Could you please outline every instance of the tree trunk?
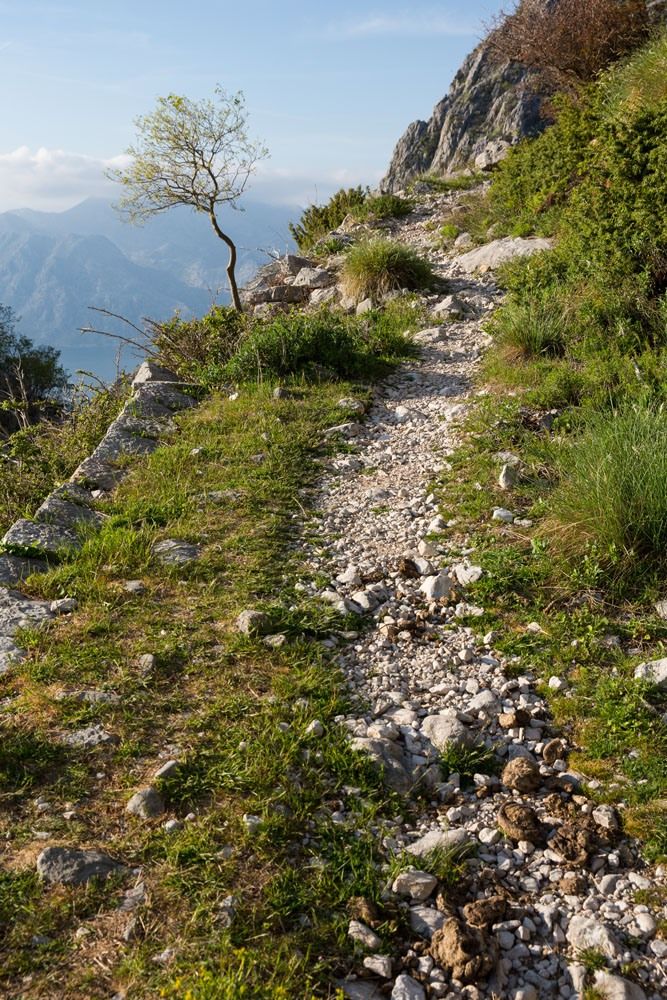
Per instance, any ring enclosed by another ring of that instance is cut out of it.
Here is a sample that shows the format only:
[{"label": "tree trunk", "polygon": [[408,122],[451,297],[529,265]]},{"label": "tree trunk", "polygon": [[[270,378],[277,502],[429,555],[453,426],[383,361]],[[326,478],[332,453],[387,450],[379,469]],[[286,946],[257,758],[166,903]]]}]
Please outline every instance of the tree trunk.
[{"label": "tree trunk", "polygon": [[235,244],[229,236],[223,232],[219,225],[214,211],[212,210],[209,215],[212,226],[217,236],[226,243],[229,249],[229,261],[226,269],[233,306],[239,312],[243,312],[243,308],[239,293],[235,275],[235,270],[237,258],[237,252]]}]

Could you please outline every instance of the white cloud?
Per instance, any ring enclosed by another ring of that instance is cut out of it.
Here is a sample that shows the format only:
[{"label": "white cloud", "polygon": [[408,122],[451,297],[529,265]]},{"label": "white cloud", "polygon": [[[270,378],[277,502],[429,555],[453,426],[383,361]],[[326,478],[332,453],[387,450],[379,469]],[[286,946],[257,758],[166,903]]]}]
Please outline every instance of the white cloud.
[{"label": "white cloud", "polygon": [[407,11],[393,15],[371,14],[350,20],[330,23],[327,28],[327,35],[334,38],[351,40],[386,36],[415,37],[445,36],[450,37],[467,37],[475,34],[476,28],[469,23],[458,21],[451,17],[435,12],[425,11],[419,12]]},{"label": "white cloud", "polygon": [[0,211],[24,207],[47,210],[58,210],[65,209],[90,196],[113,196],[114,186],[105,176],[105,170],[126,164],[128,159],[124,155],[104,159],[57,149],[40,148],[34,151],[25,145],[7,153],[0,153]]},{"label": "white cloud", "polygon": [[[23,146],[7,153],[0,153],[0,211],[24,208],[52,211],[64,210],[91,196],[118,197],[118,187],[104,175],[107,169],[126,165],[129,157],[121,155],[105,159],[58,149],[40,148],[36,150]],[[247,195],[253,200],[278,204],[303,205],[325,201],[337,189],[361,184],[374,185],[382,176],[376,169],[360,170],[337,169],[326,171],[284,168],[261,163],[248,188]]]}]

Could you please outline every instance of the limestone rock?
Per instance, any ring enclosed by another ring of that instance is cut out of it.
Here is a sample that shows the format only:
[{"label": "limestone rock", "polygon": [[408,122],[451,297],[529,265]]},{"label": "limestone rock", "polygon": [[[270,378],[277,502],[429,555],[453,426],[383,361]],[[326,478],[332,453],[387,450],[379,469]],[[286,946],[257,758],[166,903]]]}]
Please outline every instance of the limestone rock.
[{"label": "limestone rock", "polygon": [[667,689],[667,657],[641,664],[636,668],[634,674],[635,678],[648,681],[662,689]]},{"label": "limestone rock", "polygon": [[381,938],[369,927],[361,921],[354,919],[350,921],[348,929],[348,936],[354,941],[369,949],[378,949],[382,944]]},{"label": "limestone rock", "polygon": [[594,981],[595,988],[604,996],[605,1000],[646,1000],[646,994],[639,985],[616,975],[614,975],[602,970],[598,970],[595,974]]},{"label": "limestone rock", "polygon": [[154,360],[146,359],[138,368],[132,382],[132,387],[135,388],[146,383],[161,382],[168,382],[175,383],[182,382],[178,375],[166,368],[157,364]]},{"label": "limestone rock", "polygon": [[398,976],[395,982],[391,995],[391,1000],[425,1000],[425,994],[423,986],[410,976],[404,973]]},{"label": "limestone rock", "polygon": [[493,271],[503,264],[517,257],[528,256],[543,251],[551,249],[554,241],[546,238],[536,237],[506,237],[491,242],[461,255],[457,258],[457,264],[465,272],[469,274],[479,271]]},{"label": "limestone rock", "polygon": [[108,855],[98,850],[79,850],[71,848],[51,846],[42,851],[37,859],[37,871],[46,881],[54,884],[81,885],[95,878],[105,878],[114,873],[122,870],[123,866]]},{"label": "limestone rock", "polygon": [[333,284],[335,279],[333,274],[329,271],[323,268],[305,267],[300,270],[293,281],[294,286],[305,286],[311,290],[326,288]]},{"label": "limestone rock", "polygon": [[445,851],[458,850],[464,851],[470,842],[470,835],[463,829],[455,829],[451,830],[440,830],[430,831],[405,848],[407,852],[417,857],[424,857],[435,851],[441,850]]},{"label": "limestone rock", "polygon": [[426,900],[437,886],[438,882],[436,877],[426,872],[413,869],[409,869],[400,873],[394,881],[392,887],[392,891],[400,895],[408,896],[413,900],[419,902]]},{"label": "limestone rock", "polygon": [[610,929],[596,917],[586,913],[578,913],[571,918],[567,932],[567,942],[577,954],[591,948],[601,952],[606,958],[613,959],[620,957],[622,953],[622,949],[617,939]]},{"label": "limestone rock", "polygon": [[264,635],[270,633],[271,623],[267,614],[253,609],[249,609],[241,612],[236,621],[236,627],[239,632],[248,635]]},{"label": "limestone rock", "polygon": [[422,723],[422,732],[438,750],[443,751],[448,745],[453,744],[458,746],[473,747],[477,741],[477,736],[464,723],[459,720],[454,712],[446,712],[438,715],[427,716]]},{"label": "limestone rock", "polygon": [[48,564],[42,560],[6,554],[0,555],[0,587],[14,587],[33,573],[45,572],[48,568]]},{"label": "limestone rock", "polygon": [[437,575],[427,577],[420,587],[420,591],[430,600],[447,600],[454,590],[454,582],[447,573],[443,571]]},{"label": "limestone rock", "polygon": [[351,742],[351,749],[366,753],[382,767],[387,785],[394,790],[403,793],[408,792],[413,784],[403,752],[400,746],[392,740],[387,739],[356,737]]},{"label": "limestone rock", "polygon": [[499,62],[488,44],[482,43],[466,59],[455,77],[448,94],[437,104],[429,122],[418,121],[411,124],[396,146],[388,172],[381,184],[382,191],[397,191],[418,175],[426,173],[447,174],[472,164],[477,156],[483,154],[491,140],[498,139],[510,143],[520,138],[538,134],[548,122],[540,114],[541,99],[531,80],[531,74],[518,65]]},{"label": "limestone rock", "polygon": [[165,810],[165,806],[163,798],[157,790],[151,786],[136,792],[127,803],[125,811],[130,814],[145,819],[154,818],[162,814]]},{"label": "limestone rock", "polygon": [[164,565],[171,566],[175,566],[186,565],[196,560],[200,554],[200,548],[198,545],[181,540],[171,539],[165,539],[154,544],[152,550],[158,561]]},{"label": "limestone rock", "polygon": [[81,538],[77,530],[56,524],[39,523],[26,519],[21,519],[11,526],[2,539],[2,544],[8,548],[29,549],[34,549],[49,555],[56,555],[68,550],[79,550],[82,546]]},{"label": "limestone rock", "polygon": [[450,918],[441,929],[433,935],[430,948],[431,955],[441,967],[451,972],[452,977],[463,982],[478,982],[486,977],[492,970],[495,958],[495,952],[489,939],[480,929],[465,924],[456,918]]}]

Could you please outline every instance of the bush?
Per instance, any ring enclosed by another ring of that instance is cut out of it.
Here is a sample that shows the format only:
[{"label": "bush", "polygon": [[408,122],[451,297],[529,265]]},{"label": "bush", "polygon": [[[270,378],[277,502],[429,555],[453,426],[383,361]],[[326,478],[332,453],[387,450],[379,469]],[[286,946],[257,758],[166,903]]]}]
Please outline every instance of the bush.
[{"label": "bush", "polygon": [[182,320],[178,315],[165,322],[150,322],[149,327],[151,347],[160,355],[161,364],[187,378],[198,379],[205,367],[221,367],[232,357],[250,321],[245,314],[239,312],[232,307],[214,306],[208,314],[191,320]]},{"label": "bush", "polygon": [[594,417],[588,424],[585,431],[568,446],[561,460],[561,482],[553,496],[551,505],[552,515],[545,530],[559,550],[576,561],[591,553],[610,571],[623,580],[667,566],[667,417],[663,408],[639,403],[634,406]]},{"label": "bush", "polygon": [[355,218],[361,221],[371,220],[382,220],[392,218],[401,218],[413,211],[414,206],[413,202],[393,194],[382,194],[367,197],[352,213]]},{"label": "bush", "polygon": [[265,379],[274,380],[297,374],[314,377],[338,376],[348,378],[370,377],[382,371],[389,364],[413,352],[405,330],[415,324],[416,314],[393,304],[384,312],[373,312],[362,318],[349,316],[339,311],[323,309],[315,313],[295,311],[269,319],[255,321],[239,345],[237,352],[224,368],[222,376],[236,383]]},{"label": "bush", "polygon": [[49,346],[37,347],[28,337],[19,335],[15,331],[17,321],[12,308],[0,305],[0,432],[10,433],[22,424],[29,424],[40,418],[49,406],[60,405],[62,392],[67,386],[67,375],[59,363],[60,352]]},{"label": "bush", "polygon": [[339,190],[324,206],[312,205],[305,209],[298,223],[289,225],[289,229],[301,252],[308,252],[314,244],[340,226],[346,216],[362,206],[369,194],[368,188],[359,187]]},{"label": "bush", "polygon": [[348,254],[342,272],[342,284],[347,295],[359,301],[368,298],[377,301],[390,292],[402,289],[416,290],[428,287],[435,281],[435,276],[429,263],[421,257],[410,247],[389,239],[375,238],[355,245]]},{"label": "bush", "polygon": [[544,81],[562,90],[574,89],[593,80],[607,67],[642,44],[648,38],[650,23],[646,0],[560,0],[556,3],[546,3],[542,0],[519,0],[511,13],[501,13],[489,37],[490,44],[501,58],[522,64],[539,72]]}]

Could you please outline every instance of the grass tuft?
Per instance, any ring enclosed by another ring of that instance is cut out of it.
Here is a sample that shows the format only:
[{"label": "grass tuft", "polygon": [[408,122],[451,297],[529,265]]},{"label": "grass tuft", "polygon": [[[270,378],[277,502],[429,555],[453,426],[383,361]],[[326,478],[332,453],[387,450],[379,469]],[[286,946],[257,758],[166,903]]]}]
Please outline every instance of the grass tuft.
[{"label": "grass tuft", "polygon": [[632,574],[641,577],[647,569],[658,571],[667,560],[667,415],[662,407],[637,404],[631,407],[592,417],[583,434],[575,439],[563,452],[560,464],[561,481],[551,500],[551,516],[545,530],[559,548],[573,559],[579,559],[593,548],[602,563],[621,576]]},{"label": "grass tuft", "polygon": [[348,254],[342,272],[342,284],[347,295],[358,301],[368,298],[378,302],[389,293],[404,289],[417,290],[432,286],[437,279],[430,264],[416,253],[412,248],[392,240],[383,238],[374,238],[354,246]]}]

